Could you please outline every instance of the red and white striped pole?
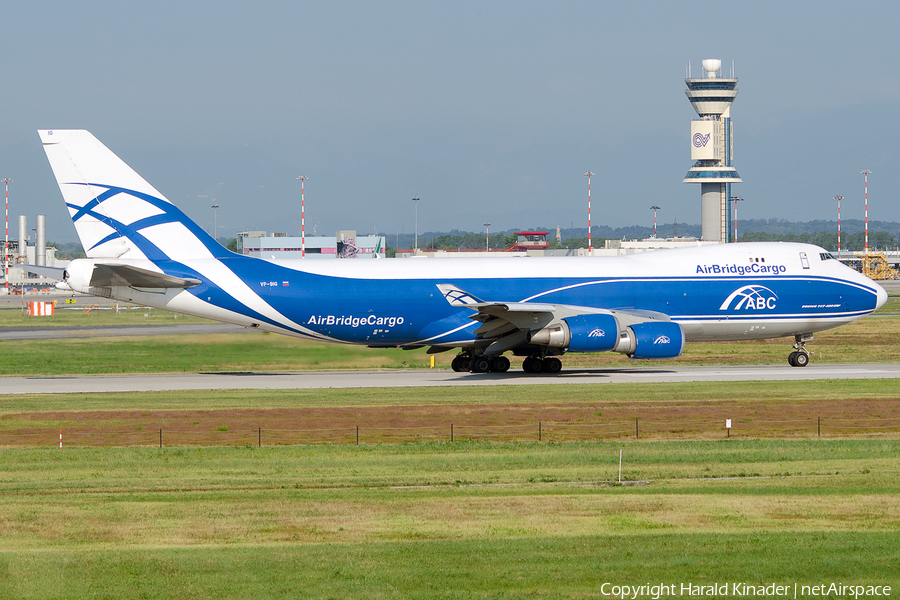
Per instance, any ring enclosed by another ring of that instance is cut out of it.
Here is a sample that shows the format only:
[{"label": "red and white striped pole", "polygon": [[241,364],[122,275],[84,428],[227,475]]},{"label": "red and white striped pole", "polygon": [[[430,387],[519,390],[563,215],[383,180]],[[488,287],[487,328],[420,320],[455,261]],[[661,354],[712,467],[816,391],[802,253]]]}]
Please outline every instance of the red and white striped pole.
[{"label": "red and white striped pole", "polygon": [[865,190],[865,253],[868,254],[868,229],[867,208],[868,204],[867,195],[867,177],[872,171],[865,169],[860,173],[864,174]]},{"label": "red and white striped pole", "polygon": [[591,224],[591,178],[594,173],[589,171],[584,174],[588,179],[588,244],[589,256],[592,256]]},{"label": "red and white striped pole", "polygon": [[305,259],[305,209],[304,186],[304,181],[309,177],[301,175],[297,179],[301,181],[301,257]]},{"label": "red and white striped pole", "polygon": [[62,430],[60,430],[59,435],[59,449],[61,450],[63,446],[62,435]]},{"label": "red and white striped pole", "polygon": [[11,181],[8,177],[2,180],[5,184],[5,230],[4,261],[4,274],[6,294],[9,295],[9,258],[8,239],[9,241],[8,232],[8,186]]}]

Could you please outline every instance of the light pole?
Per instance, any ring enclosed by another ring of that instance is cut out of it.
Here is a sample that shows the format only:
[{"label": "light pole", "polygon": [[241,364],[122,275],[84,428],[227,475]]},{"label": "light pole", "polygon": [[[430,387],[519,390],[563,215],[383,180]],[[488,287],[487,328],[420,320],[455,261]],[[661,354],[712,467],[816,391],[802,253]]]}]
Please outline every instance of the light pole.
[{"label": "light pole", "polygon": [[837,249],[839,253],[841,250],[841,201],[844,197],[840,195],[837,195],[833,197],[837,202],[837,210],[838,214],[837,227],[838,238]]},{"label": "light pole", "polygon": [[737,243],[738,239],[738,202],[743,200],[743,198],[738,196],[732,196],[731,199],[734,203],[734,236],[733,243]]},{"label": "light pole", "polygon": [[484,225],[486,229],[486,251],[490,252],[489,251],[489,228],[491,224],[492,223],[484,223]]},{"label": "light pole", "polygon": [[214,199],[211,207],[214,213],[214,220],[213,239],[217,241],[217,210],[219,207],[218,203],[216,199]]},{"label": "light pole", "polygon": [[867,195],[867,176],[872,172],[868,169],[864,169],[860,174],[864,174],[865,190],[865,250],[866,256],[868,253],[868,231],[867,208],[868,204]]},{"label": "light pole", "polygon": [[[9,177],[2,180],[5,184],[5,242],[3,254],[5,287],[7,295],[9,294],[9,265],[8,260],[9,256],[8,243],[8,186],[11,181]],[[35,257],[35,262],[37,262],[37,257]]]},{"label": "light pole", "polygon": [[593,172],[589,171],[584,174],[588,179],[588,244],[589,256],[592,256],[591,224],[591,178],[594,174]]},{"label": "light pole", "polygon": [[414,202],[415,210],[415,253],[418,254],[417,231],[417,206],[420,199],[419,197],[412,198],[412,202]]},{"label": "light pole", "polygon": [[650,207],[654,212],[654,238],[658,237],[657,236],[657,212],[660,208],[659,206],[655,205],[654,205]]},{"label": "light pole", "polygon": [[304,182],[309,177],[302,175],[296,178],[301,181],[301,258],[305,258],[305,209],[304,186]]}]

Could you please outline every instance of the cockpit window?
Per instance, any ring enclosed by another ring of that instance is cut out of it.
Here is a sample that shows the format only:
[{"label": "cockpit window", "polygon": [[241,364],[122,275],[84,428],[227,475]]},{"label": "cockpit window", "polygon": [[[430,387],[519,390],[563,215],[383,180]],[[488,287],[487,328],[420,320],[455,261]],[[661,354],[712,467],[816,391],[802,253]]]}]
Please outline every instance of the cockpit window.
[{"label": "cockpit window", "polygon": [[836,260],[836,257],[830,253],[824,252],[826,253],[820,253],[820,260]]}]

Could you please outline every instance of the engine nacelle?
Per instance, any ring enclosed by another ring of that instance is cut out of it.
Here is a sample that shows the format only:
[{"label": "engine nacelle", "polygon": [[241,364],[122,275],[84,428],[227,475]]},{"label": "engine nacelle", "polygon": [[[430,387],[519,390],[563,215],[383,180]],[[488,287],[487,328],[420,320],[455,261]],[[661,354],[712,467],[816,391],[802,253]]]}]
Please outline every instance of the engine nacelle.
[{"label": "engine nacelle", "polygon": [[571,317],[567,317],[558,323],[537,331],[531,335],[530,340],[532,344],[563,348],[570,352],[603,352],[612,350],[616,347],[619,337],[619,328],[615,317],[609,314],[587,314]]},{"label": "engine nacelle", "polygon": [[645,322],[632,325],[622,331],[619,342],[615,350],[626,354],[631,358],[642,359],[663,359],[674,358],[682,354],[685,343],[684,332],[676,322]]},{"label": "engine nacelle", "polygon": [[568,326],[570,338],[567,350],[571,352],[603,352],[613,350],[617,344],[619,335],[619,326],[614,316],[606,314],[587,314],[563,319],[564,323]]}]

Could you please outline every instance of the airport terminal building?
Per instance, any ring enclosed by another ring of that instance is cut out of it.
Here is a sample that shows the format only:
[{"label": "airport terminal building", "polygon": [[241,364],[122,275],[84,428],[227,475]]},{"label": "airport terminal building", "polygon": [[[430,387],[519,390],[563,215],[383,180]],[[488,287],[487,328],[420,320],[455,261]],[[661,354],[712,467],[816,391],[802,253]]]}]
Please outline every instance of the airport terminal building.
[{"label": "airport terminal building", "polygon": [[358,236],[355,231],[337,231],[335,236],[316,236],[304,237],[288,236],[284,233],[275,233],[271,235],[263,231],[242,231],[237,234],[238,253],[257,258],[270,259],[294,259],[385,258],[385,236]]}]

